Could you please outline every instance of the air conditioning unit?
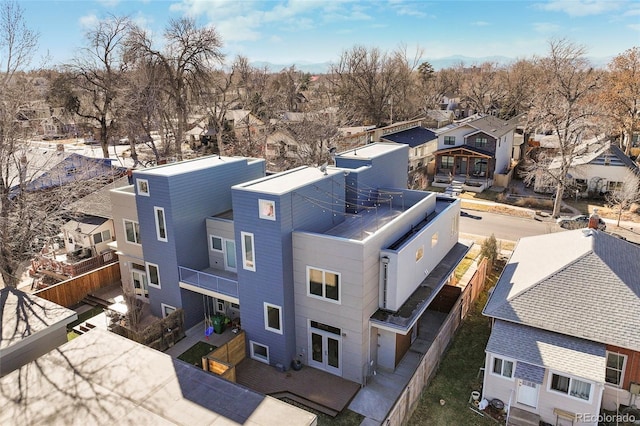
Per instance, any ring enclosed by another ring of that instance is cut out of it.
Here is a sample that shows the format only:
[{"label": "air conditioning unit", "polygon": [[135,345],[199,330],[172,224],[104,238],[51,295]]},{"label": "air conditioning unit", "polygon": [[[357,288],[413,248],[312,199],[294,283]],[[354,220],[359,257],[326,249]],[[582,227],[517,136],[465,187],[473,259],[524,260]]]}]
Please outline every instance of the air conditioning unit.
[{"label": "air conditioning unit", "polygon": [[631,382],[630,385],[629,392],[632,394],[636,395],[640,395],[640,385],[639,383],[635,383]]}]

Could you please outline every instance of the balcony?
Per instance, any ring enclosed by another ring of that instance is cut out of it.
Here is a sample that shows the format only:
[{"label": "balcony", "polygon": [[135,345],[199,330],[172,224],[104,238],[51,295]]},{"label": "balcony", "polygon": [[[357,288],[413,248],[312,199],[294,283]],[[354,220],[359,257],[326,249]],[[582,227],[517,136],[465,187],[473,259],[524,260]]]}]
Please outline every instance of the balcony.
[{"label": "balcony", "polygon": [[210,268],[199,270],[179,266],[179,273],[180,287],[194,291],[199,292],[198,289],[230,297],[237,300],[239,296],[237,274],[232,272]]}]

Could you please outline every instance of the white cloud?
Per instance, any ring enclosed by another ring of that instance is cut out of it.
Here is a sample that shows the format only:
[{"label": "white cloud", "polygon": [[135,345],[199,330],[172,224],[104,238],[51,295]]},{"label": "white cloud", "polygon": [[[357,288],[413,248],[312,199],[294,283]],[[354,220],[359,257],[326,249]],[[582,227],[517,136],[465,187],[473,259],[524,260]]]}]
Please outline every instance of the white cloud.
[{"label": "white cloud", "polygon": [[84,28],[87,29],[91,28],[95,28],[99,22],[99,18],[94,14],[88,14],[90,15],[85,15],[80,17],[79,20],[80,25]]},{"label": "white cloud", "polygon": [[597,15],[613,11],[619,9],[623,6],[624,1],[608,0],[552,0],[545,3],[537,3],[535,6],[540,9],[548,11],[559,12],[563,12],[571,16],[578,16]]},{"label": "white cloud", "polygon": [[557,24],[545,22],[534,22],[532,24],[534,31],[539,33],[546,34],[553,33],[558,31],[562,28]]},{"label": "white cloud", "polygon": [[475,26],[479,26],[479,27],[483,26],[487,26],[492,25],[488,22],[484,21],[476,21],[471,23],[471,25]]},{"label": "white cloud", "polygon": [[640,24],[631,24],[627,26],[632,30],[640,32]]}]

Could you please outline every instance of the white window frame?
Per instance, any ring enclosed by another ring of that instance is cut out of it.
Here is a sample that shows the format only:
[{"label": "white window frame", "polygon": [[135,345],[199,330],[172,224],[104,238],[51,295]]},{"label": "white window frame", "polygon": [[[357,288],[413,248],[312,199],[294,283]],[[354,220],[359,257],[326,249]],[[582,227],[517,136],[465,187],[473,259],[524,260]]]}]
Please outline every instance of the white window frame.
[{"label": "white window frame", "polygon": [[[154,215],[156,231],[156,234],[158,241],[167,242],[168,240],[168,236],[167,223],[165,211],[163,207],[154,206]],[[158,214],[160,211],[162,215],[162,227],[164,230],[164,237],[161,236],[161,228],[159,219]]]},{"label": "white window frame", "polygon": [[[500,356],[492,355],[491,357],[490,372],[493,376],[500,377],[504,379],[512,381],[514,380],[514,376],[516,365],[516,360]],[[505,362],[510,362],[512,366],[511,372],[511,376],[504,375],[504,370]],[[500,373],[494,372],[495,359],[501,361],[501,369]]]},{"label": "white window frame", "polygon": [[259,218],[274,221],[276,220],[275,205],[275,201],[263,199],[258,199],[259,209]]},{"label": "white window frame", "polygon": [[[611,387],[622,388],[624,381],[624,376],[625,370],[627,366],[627,361],[628,357],[624,354],[612,351],[606,351],[605,379],[605,384]],[[606,371],[612,369],[610,370],[618,371],[617,369],[613,369],[608,366],[608,359],[609,355],[619,356],[623,357],[623,361],[622,366],[620,372],[620,379],[618,384],[611,383],[606,381]]]},{"label": "white window frame", "polygon": [[[264,302],[264,322],[265,330],[273,332],[279,334],[283,334],[282,312],[282,308],[280,306],[276,305],[266,302]],[[280,329],[269,327],[269,317],[268,313],[270,307],[278,310],[278,318]]]},{"label": "white window frame", "polygon": [[[253,359],[266,364],[269,364],[269,346],[265,345],[262,344],[252,340],[249,341],[250,351],[250,357]],[[254,351],[254,346],[257,346],[255,345],[265,348],[267,353],[266,358],[263,357],[259,355],[256,355]]]},{"label": "white window frame", "polygon": [[[549,374],[547,386],[547,390],[558,395],[562,395],[571,399],[585,403],[591,403],[595,392],[595,384],[590,381],[574,377],[566,373],[550,370],[549,369]],[[572,382],[576,380],[590,385],[589,399],[585,399],[572,395],[571,394]],[[570,379],[569,380],[568,389],[566,393],[552,388],[553,375],[556,375]]]},{"label": "white window frame", "polygon": [[[154,288],[161,289],[161,283],[159,270],[159,266],[156,264],[149,262],[145,262],[145,266],[147,277],[147,282],[149,286]],[[151,278],[150,267],[151,267],[155,268],[156,272],[157,279],[158,283],[153,283]]]},{"label": "white window frame", "polygon": [[[140,238],[140,231],[139,222],[128,219],[123,219],[123,225],[125,240],[127,243],[137,245],[141,245]],[[136,236],[135,228],[137,224],[138,231],[137,234],[137,239],[139,241],[131,241],[128,239],[127,230],[127,222],[131,223],[134,228],[133,229],[134,233],[134,237],[136,237]]]},{"label": "white window frame", "polygon": [[[212,251],[219,252],[223,252],[224,250],[224,239],[221,237],[216,235],[210,234],[209,236],[210,250]],[[218,249],[214,248],[213,241],[214,238],[220,240],[220,247],[222,248]]]},{"label": "white window frame", "polygon": [[[321,268],[307,265],[306,270],[306,284],[307,296],[313,298],[324,301],[337,304],[341,304],[341,300],[342,282],[341,273],[334,271],[328,270]],[[338,280],[338,300],[326,297],[326,287],[327,287],[325,275],[327,273],[336,275]],[[322,272],[323,281],[322,286],[322,296],[311,293],[310,270],[313,269]]]},{"label": "white window frame", "polygon": [[[256,272],[256,251],[254,234],[242,231],[241,234],[241,245],[243,269]],[[251,253],[253,258],[251,261],[247,259],[247,254],[246,249],[245,238],[250,238],[251,242]]]},{"label": "white window frame", "polygon": [[[136,186],[138,194],[138,195],[150,197],[149,187],[149,184],[147,179],[142,179],[138,178],[137,180],[136,178]],[[142,184],[146,185],[146,191],[143,190]]]},{"label": "white window frame", "polygon": [[[131,278],[131,286],[135,295],[148,300],[149,296],[148,281],[148,277],[146,273],[147,272],[135,267],[130,268]],[[140,290],[143,294],[137,294],[136,291],[137,289],[135,285],[136,275],[138,276],[140,283],[141,281],[141,286]],[[141,267],[143,265],[138,265]]]},{"label": "white window frame", "polygon": [[[163,303],[161,303],[161,310],[163,317],[164,318],[165,318],[176,310],[177,308],[173,306]],[[173,311],[168,313],[166,312],[167,308],[172,310]]]}]

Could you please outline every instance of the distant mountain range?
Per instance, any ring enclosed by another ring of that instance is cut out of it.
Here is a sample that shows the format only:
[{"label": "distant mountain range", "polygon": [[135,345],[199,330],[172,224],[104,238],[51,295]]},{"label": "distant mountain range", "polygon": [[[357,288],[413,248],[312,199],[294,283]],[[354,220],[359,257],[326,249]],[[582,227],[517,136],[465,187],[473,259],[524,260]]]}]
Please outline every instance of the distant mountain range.
[{"label": "distant mountain range", "polygon": [[[481,64],[487,62],[493,62],[502,65],[506,65],[515,61],[515,58],[500,56],[476,57],[471,57],[459,55],[455,55],[441,58],[423,58],[421,62],[428,61],[436,71],[438,70],[457,66],[461,63],[468,67]],[[322,74],[328,72],[331,62],[313,63],[301,61],[301,62],[285,64],[278,64],[262,61],[257,61],[250,64],[256,67],[261,68],[265,67],[272,72],[278,72],[295,64],[296,69],[306,73],[317,74]],[[605,57],[595,58],[591,57],[589,59],[595,68],[605,68],[613,57]]]}]

